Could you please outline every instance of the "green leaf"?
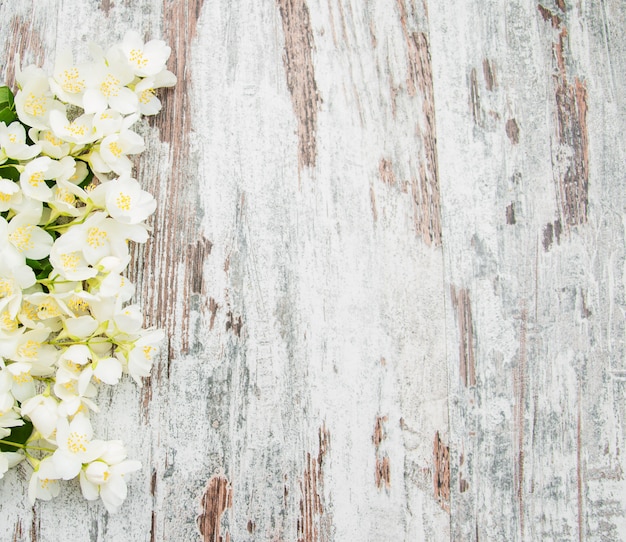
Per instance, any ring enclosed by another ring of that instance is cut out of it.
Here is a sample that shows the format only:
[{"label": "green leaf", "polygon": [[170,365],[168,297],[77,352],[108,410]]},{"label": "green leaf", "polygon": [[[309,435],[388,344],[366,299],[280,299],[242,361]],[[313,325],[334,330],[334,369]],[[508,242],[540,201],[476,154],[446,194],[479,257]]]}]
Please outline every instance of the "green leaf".
[{"label": "green leaf", "polygon": [[0,106],[4,106],[6,104],[12,108],[14,103],[14,96],[11,90],[8,86],[0,86]]},{"label": "green leaf", "polygon": [[6,164],[3,164],[0,168],[0,177],[11,180],[17,182],[20,178],[20,172],[16,168]]},{"label": "green leaf", "polygon": [[49,258],[45,258],[41,260],[33,260],[27,258],[26,263],[34,272],[38,280],[47,278],[52,270],[52,265],[49,260]]},{"label": "green leaf", "polygon": [[[2,440],[24,445],[33,432],[33,425],[29,420],[24,420],[24,425],[11,428],[11,434],[3,439]],[[0,452],[14,452],[20,449],[19,447],[4,443],[0,443]]]},{"label": "green leaf", "polygon": [[16,112],[12,108],[4,106],[6,107],[0,109],[0,122],[4,122],[7,126],[18,119]]},{"label": "green leaf", "polygon": [[18,118],[15,110],[13,94],[8,86],[0,86],[0,121],[5,122],[7,125],[14,121]]}]

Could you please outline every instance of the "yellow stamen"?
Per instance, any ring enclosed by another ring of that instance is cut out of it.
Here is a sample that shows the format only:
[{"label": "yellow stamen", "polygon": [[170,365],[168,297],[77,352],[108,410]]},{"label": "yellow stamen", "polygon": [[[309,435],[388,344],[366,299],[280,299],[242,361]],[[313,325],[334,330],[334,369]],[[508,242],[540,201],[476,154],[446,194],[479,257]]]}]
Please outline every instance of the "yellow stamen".
[{"label": "yellow stamen", "polygon": [[119,209],[125,211],[129,211],[131,208],[131,197],[128,195],[124,193],[120,192],[120,193],[116,199],[116,204]]},{"label": "yellow stamen", "polygon": [[18,249],[23,252],[30,249],[34,248],[34,244],[32,240],[32,231],[34,227],[31,225],[26,226],[21,226],[17,228],[9,234],[9,239],[13,244]]},{"label": "yellow stamen", "polygon": [[99,248],[105,245],[108,237],[107,232],[96,227],[93,227],[88,230],[87,243],[93,248]]},{"label": "yellow stamen", "polygon": [[69,435],[67,444],[69,451],[73,453],[86,452],[86,448],[87,440],[86,434],[76,433],[78,432],[73,432]]}]

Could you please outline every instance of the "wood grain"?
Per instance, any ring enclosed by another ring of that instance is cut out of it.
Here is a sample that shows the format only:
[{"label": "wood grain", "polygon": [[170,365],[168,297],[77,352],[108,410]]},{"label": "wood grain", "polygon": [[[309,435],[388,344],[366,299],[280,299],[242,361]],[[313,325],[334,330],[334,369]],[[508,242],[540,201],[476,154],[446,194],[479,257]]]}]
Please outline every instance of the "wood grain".
[{"label": "wood grain", "polygon": [[131,273],[147,324],[167,329],[167,347],[141,390],[129,382],[99,397],[110,413],[94,420],[99,435],[123,439],[144,468],[129,478],[129,498],[118,515],[108,515],[100,504],[84,502],[77,486],[68,485],[57,500],[30,505],[25,497],[29,471],[20,467],[0,482],[0,540],[15,541],[303,541],[388,540],[427,541],[626,540],[626,362],[625,189],[626,73],[625,3],[576,1],[277,0],[273,2],[230,0],[113,0],[98,2],[46,0],[36,2],[0,2],[0,74],[12,85],[16,58],[51,68],[56,49],[69,44],[76,55],[85,55],[87,39],[109,45],[133,27],[147,38],[165,39],[174,49],[169,66],[178,76],[178,85],[161,93],[162,114],[138,125],[148,147],[137,161],[137,177],[159,200],[150,243],[134,249]]}]

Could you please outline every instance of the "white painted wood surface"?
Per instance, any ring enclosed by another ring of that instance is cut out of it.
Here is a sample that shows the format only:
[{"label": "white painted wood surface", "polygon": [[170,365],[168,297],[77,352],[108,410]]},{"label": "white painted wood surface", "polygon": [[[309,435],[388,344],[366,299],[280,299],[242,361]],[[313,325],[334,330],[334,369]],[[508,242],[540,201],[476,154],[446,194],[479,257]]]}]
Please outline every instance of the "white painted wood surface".
[{"label": "white painted wood surface", "polygon": [[148,324],[167,328],[169,345],[142,391],[128,382],[108,398],[113,415],[95,422],[103,438],[122,438],[144,468],[130,479],[130,495],[119,515],[109,516],[100,504],[84,502],[77,487],[68,487],[54,503],[27,504],[25,468],[7,475],[0,485],[0,541],[213,541],[626,540],[626,370],[624,346],[626,312],[624,151],[626,75],[626,4],[620,0],[479,1],[371,0],[179,0],[35,1],[0,0],[0,73],[11,83],[14,57],[50,68],[57,48],[67,44],[78,54],[86,54],[86,40],[112,44],[130,28],[167,41],[174,50],[169,66],[180,78],[176,88],[161,94],[165,107],[158,118],[141,126],[148,148],[138,161],[138,179],[159,199],[152,242],[135,253],[133,273]]}]

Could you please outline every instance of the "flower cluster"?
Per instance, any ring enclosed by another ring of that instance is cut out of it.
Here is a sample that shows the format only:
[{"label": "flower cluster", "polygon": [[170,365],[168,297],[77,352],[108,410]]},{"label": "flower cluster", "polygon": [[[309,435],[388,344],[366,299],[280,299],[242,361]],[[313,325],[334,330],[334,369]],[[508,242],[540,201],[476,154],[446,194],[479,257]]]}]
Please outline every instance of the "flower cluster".
[{"label": "flower cluster", "polygon": [[155,89],[175,85],[176,77],[164,67],[171,49],[159,39],[144,43],[136,32],[128,32],[122,41],[106,51],[91,45],[92,62],[76,63],[69,51],[58,54],[52,77],[34,65],[16,71],[17,93],[0,86],[0,477],[19,462],[26,460],[33,468],[28,491],[30,499],[51,499],[59,493],[61,481],[78,477],[84,498],[91,500],[101,498],[107,510],[114,513],[126,498],[124,475],[141,467],[138,461],[129,460],[122,441],[94,439],[89,413],[99,411],[96,400],[99,385],[116,385],[125,372],[139,383],[148,375],[164,334],[159,330],[144,330],[141,309],[129,303],[135,288],[123,274],[130,261],[129,241],[143,243],[149,238],[146,220],[156,209],[155,199],[132,177],[132,156],[144,150],[144,140],[130,128],[143,115],[154,115],[162,108]]}]

